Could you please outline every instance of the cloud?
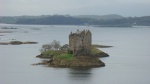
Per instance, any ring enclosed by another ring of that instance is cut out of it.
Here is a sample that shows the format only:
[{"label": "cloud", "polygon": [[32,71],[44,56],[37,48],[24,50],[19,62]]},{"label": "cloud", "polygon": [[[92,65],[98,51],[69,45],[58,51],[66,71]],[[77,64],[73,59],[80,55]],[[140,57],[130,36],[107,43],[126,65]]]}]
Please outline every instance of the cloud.
[{"label": "cloud", "polygon": [[[112,14],[112,13],[125,15],[127,16],[132,15],[130,16],[137,15],[146,15],[150,14],[148,11],[150,11],[150,1],[148,0],[0,0],[0,15],[33,15],[50,14],[71,14],[75,15],[80,14]],[[142,12],[142,13],[140,12],[141,10]],[[144,9],[146,10],[143,10]]]}]

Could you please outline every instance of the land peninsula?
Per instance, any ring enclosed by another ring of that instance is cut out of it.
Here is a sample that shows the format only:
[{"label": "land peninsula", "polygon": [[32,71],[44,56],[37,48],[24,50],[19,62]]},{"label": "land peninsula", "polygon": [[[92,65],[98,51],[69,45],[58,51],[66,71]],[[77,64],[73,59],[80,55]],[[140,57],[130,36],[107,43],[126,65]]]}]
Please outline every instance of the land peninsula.
[{"label": "land peninsula", "polygon": [[[74,33],[71,32],[69,36],[69,44],[70,45],[66,44],[61,47],[60,48],[59,41],[54,40],[51,44],[52,45],[43,45],[41,50],[42,52],[41,54],[36,57],[43,58],[48,58],[49,60],[44,61],[40,63],[34,64],[32,65],[46,65],[54,67],[101,67],[106,65],[98,58],[101,57],[106,57],[110,56],[106,53],[96,48],[97,47],[101,47],[100,45],[92,45],[92,34],[89,30],[85,30],[81,31],[78,30]],[[112,47],[110,46],[105,46],[107,47]]]}]

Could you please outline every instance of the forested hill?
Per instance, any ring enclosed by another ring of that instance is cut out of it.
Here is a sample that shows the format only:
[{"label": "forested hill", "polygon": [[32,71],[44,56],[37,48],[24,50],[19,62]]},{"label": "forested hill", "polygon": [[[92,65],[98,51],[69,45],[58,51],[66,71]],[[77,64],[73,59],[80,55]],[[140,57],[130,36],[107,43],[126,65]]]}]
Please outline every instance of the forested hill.
[{"label": "forested hill", "polygon": [[150,16],[136,17],[122,17],[118,18],[104,19],[97,19],[89,17],[87,17],[87,15],[82,17],[80,16],[81,17],[76,17],[68,15],[43,15],[41,16],[6,16],[0,17],[0,23],[17,24],[31,24],[48,25],[95,25],[112,26],[120,26],[137,25],[146,26],[150,26]]},{"label": "forested hill", "polygon": [[111,14],[107,15],[77,15],[72,17],[81,18],[90,18],[94,19],[99,20],[103,19],[104,20],[116,19],[120,19],[125,18],[123,16],[115,14]]},{"label": "forested hill", "polygon": [[40,16],[17,16],[11,17],[13,16],[5,17],[0,17],[0,23],[4,23],[15,24],[36,24],[51,25],[82,25],[87,23],[92,24],[93,24],[94,21],[94,24],[97,20],[89,18],[75,18],[71,16],[63,15],[44,15]]}]

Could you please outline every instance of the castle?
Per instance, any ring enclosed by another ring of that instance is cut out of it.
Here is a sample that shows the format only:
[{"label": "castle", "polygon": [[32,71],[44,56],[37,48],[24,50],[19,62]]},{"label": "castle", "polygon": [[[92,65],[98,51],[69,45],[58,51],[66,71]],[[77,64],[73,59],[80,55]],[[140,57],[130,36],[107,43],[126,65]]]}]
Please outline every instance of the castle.
[{"label": "castle", "polygon": [[77,28],[77,31],[74,33],[71,32],[69,36],[69,49],[70,53],[75,55],[76,56],[81,56],[79,55],[85,56],[83,55],[88,55],[90,52],[92,41],[92,35],[90,31],[88,30],[79,31]]}]

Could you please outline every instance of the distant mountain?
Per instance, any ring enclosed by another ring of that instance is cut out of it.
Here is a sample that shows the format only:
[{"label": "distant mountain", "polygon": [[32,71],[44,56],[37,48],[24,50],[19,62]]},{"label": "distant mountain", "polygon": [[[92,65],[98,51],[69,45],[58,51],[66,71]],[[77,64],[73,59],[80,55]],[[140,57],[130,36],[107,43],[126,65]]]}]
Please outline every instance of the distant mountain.
[{"label": "distant mountain", "polygon": [[115,19],[119,19],[126,18],[120,15],[114,14],[110,14],[108,15],[80,15],[74,16],[72,17],[79,18],[90,18],[100,20],[106,20]]},{"label": "distant mountain", "polygon": [[49,15],[33,16],[0,16],[0,23],[15,24],[31,24],[48,25],[95,25],[105,27],[122,27],[120,26],[124,27],[136,25],[139,26],[139,25],[142,26],[150,26],[150,16],[136,17],[124,17],[119,15],[113,14],[111,15],[106,15],[102,16],[98,15],[80,15],[76,16],[64,15]]},{"label": "distant mountain", "polygon": [[15,24],[33,24],[48,25],[86,25],[84,24],[93,25],[98,24],[99,21],[95,19],[87,18],[76,18],[69,15],[42,15],[40,16],[0,16],[0,23]]},{"label": "distant mountain", "polygon": [[131,23],[132,21],[134,25],[139,25],[146,26],[150,26],[150,16],[144,16],[140,17],[128,18]]}]

